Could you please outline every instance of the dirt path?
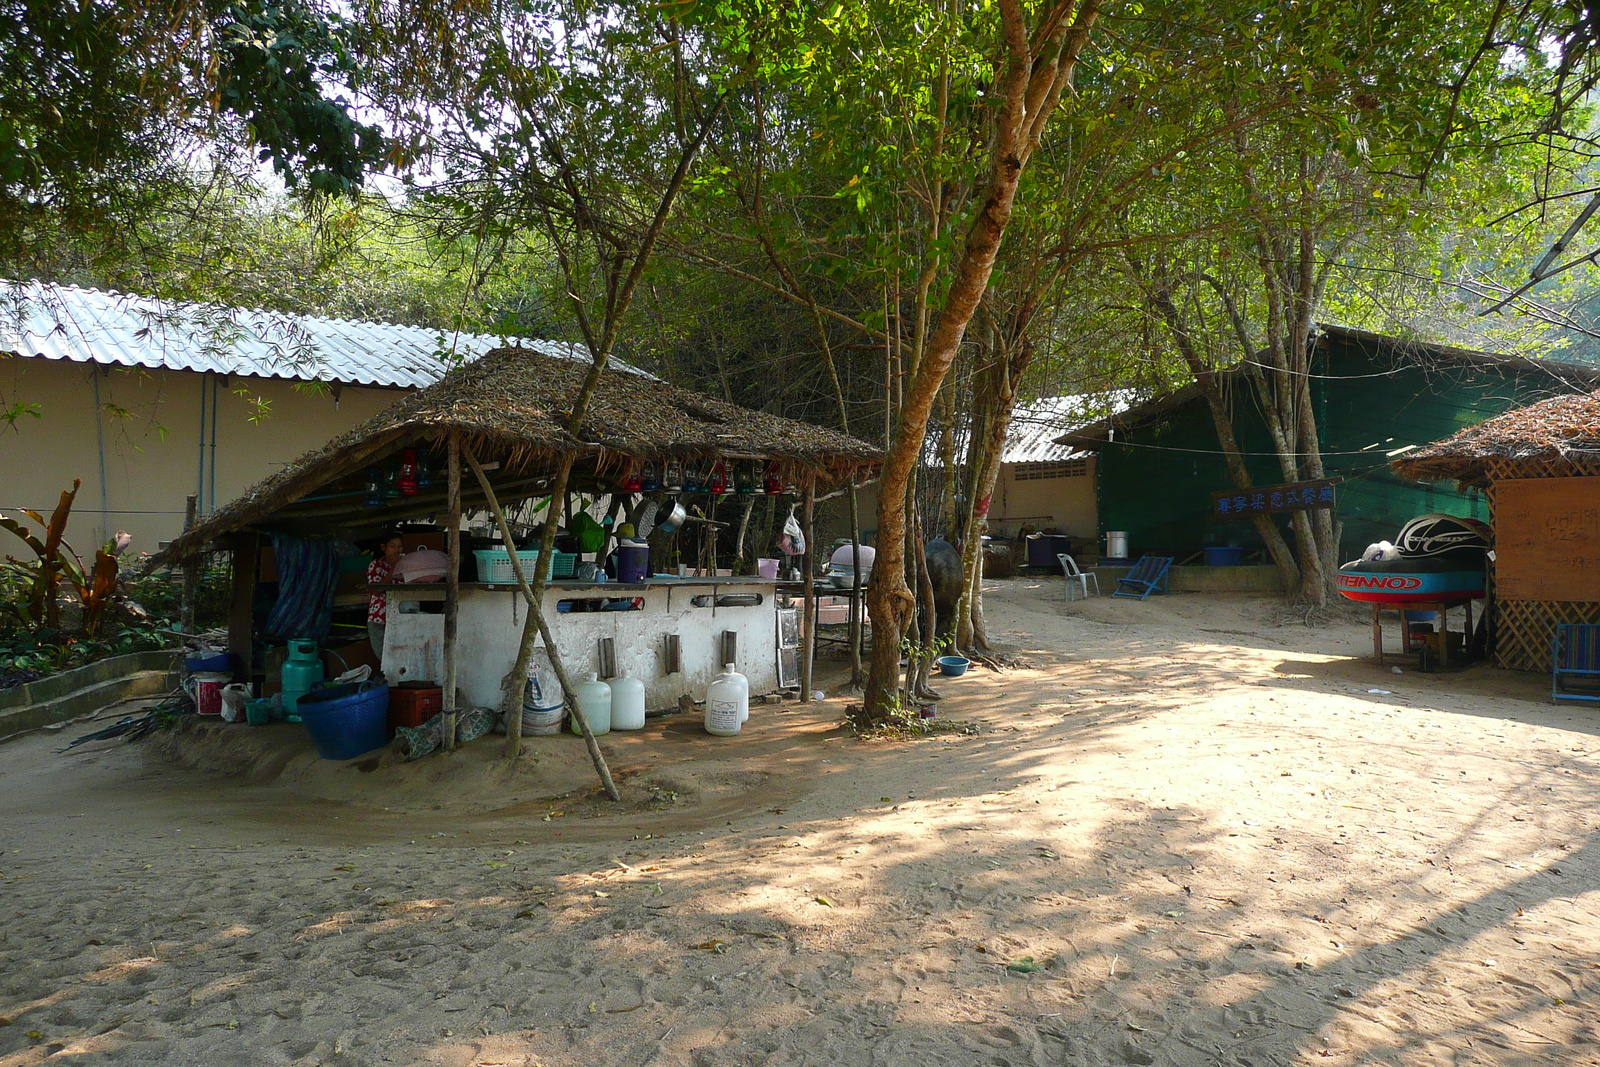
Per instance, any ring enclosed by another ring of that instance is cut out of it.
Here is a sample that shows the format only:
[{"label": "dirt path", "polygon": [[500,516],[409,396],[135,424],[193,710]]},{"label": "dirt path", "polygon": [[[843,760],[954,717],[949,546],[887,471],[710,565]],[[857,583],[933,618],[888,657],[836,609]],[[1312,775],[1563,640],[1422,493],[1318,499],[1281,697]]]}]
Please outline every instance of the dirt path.
[{"label": "dirt path", "polygon": [[[411,767],[337,767],[233,736],[191,739],[187,768],[144,746],[57,756],[61,733],[0,745],[0,900],[0,1067],[31,1063],[584,1065],[1509,1064],[1600,1064],[1600,711],[1548,705],[1543,680],[1482,668],[1454,675],[1395,675],[1362,659],[1371,639],[1359,619],[1315,629],[1274,625],[1271,601],[1193,596],[1063,605],[1059,582],[998,582],[988,602],[991,629],[1035,666],[945,681],[942,714],[983,728],[906,744],[861,744],[834,729],[840,705],[754,709],[749,736],[721,744],[681,723],[606,742],[628,798],[621,812],[592,799],[578,741],[542,738],[527,766],[508,771],[487,745]],[[205,767],[252,768],[254,779],[226,778]]]}]

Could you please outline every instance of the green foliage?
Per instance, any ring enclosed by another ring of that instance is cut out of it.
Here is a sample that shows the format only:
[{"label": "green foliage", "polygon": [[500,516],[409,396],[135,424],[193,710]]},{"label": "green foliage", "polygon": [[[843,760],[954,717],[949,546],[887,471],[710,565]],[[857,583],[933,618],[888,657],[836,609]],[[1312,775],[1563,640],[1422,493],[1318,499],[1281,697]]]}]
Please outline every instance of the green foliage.
[{"label": "green foliage", "polygon": [[131,624],[119,628],[115,634],[92,638],[51,629],[31,629],[7,625],[0,620],[0,689],[26,684],[39,678],[88,665],[107,657],[171,647],[172,639],[152,623]]},{"label": "green foliage", "polygon": [[0,257],[22,256],[32,243],[60,232],[124,243],[122,230],[158,210],[193,177],[202,145],[216,166],[236,159],[238,151],[251,146],[290,183],[302,180],[314,191],[347,193],[358,189],[365,174],[387,162],[387,146],[377,128],[355,121],[352,102],[330,94],[332,86],[355,87],[357,66],[349,31],[335,6],[265,0],[144,0],[132,3],[59,4],[34,0],[0,2]]}]

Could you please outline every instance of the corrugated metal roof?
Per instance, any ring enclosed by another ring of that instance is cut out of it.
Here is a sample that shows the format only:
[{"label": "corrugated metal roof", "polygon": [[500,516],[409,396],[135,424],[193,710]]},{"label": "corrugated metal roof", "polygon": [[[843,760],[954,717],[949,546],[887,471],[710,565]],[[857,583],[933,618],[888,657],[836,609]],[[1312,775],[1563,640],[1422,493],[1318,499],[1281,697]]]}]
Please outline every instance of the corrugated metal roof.
[{"label": "corrugated metal roof", "polygon": [[[455,358],[470,360],[510,343],[558,358],[588,360],[585,347],[535,339],[460,333],[446,334],[424,328],[377,322],[324,318],[204,304],[179,303],[115,292],[45,284],[0,282],[0,351],[22,356],[90,363],[417,389],[437,381]],[[643,373],[614,359],[615,368]]]},{"label": "corrugated metal roof", "polygon": [[1024,405],[1017,405],[1013,413],[1007,440],[1002,456],[1002,463],[1032,463],[1061,461],[1089,454],[1056,442],[1065,430],[1125,409],[1132,401],[1133,393],[1126,389],[1108,393],[1071,395],[1043,399]]}]

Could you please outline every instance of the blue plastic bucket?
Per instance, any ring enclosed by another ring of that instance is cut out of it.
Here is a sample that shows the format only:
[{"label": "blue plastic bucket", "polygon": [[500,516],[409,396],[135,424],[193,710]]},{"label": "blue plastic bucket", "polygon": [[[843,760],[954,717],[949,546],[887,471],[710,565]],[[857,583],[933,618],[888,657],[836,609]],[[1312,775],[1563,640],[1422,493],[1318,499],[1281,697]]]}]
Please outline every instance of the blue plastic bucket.
[{"label": "blue plastic bucket", "polygon": [[333,760],[347,760],[385,745],[389,738],[387,721],[388,689],[386,685],[363,682],[324,687],[300,698],[298,712],[321,757]]},{"label": "blue plastic bucket", "polygon": [[1243,548],[1238,546],[1214,546],[1204,548],[1204,558],[1206,566],[1236,566],[1242,562]]}]

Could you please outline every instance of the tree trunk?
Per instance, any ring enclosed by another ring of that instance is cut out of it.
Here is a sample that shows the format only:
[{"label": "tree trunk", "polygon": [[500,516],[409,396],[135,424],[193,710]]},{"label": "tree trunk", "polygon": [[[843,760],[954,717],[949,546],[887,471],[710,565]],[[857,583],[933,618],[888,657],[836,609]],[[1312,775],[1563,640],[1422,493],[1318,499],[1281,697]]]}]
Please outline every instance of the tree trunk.
[{"label": "tree trunk", "polygon": [[1069,24],[1074,5],[1070,0],[1055,3],[1040,17],[1040,40],[1032,43],[1019,0],[998,0],[1008,61],[995,84],[1000,102],[991,146],[989,184],[954,267],[938,324],[904,394],[894,439],[887,453],[880,484],[879,553],[867,594],[874,632],[873,653],[865,704],[867,719],[881,722],[892,711],[898,673],[899,641],[915,602],[905,582],[906,497],[912,471],[921,454],[930,412],[974,312],[985,291],[1010,218],[1021,175],[1066,85],[1098,14],[1100,0],[1085,0]]}]

